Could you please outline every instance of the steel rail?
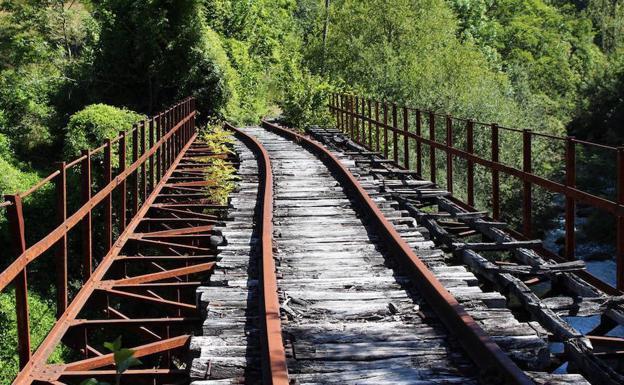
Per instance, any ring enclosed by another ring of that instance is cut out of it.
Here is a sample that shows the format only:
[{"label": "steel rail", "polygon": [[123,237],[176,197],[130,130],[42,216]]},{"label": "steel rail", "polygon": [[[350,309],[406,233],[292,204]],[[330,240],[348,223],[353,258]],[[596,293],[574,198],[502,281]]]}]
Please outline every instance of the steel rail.
[{"label": "steel rail", "polygon": [[[13,382],[14,385],[30,384],[37,380],[37,376],[45,367],[47,360],[68,330],[76,321],[81,311],[96,290],[100,290],[100,285],[112,265],[116,260],[126,242],[145,216],[153,203],[180,161],[197,136],[195,132],[179,153],[159,183],[146,200],[115,243],[82,287],[66,310],[58,319],[46,337],[34,353],[26,365],[19,373]],[[61,225],[40,242],[44,241],[50,237],[65,230],[65,226]],[[147,153],[132,165],[137,169],[141,160],[149,154]],[[163,139],[167,138],[177,131],[173,128]],[[102,200],[105,194],[98,193],[92,199],[99,198],[102,194]],[[82,206],[90,209],[94,204]],[[107,188],[112,185],[116,185],[114,180]],[[71,218],[79,214],[77,211]],[[75,222],[78,223],[79,216]],[[27,250],[32,249],[40,243]],[[25,252],[20,258],[24,256]]]},{"label": "steel rail", "polygon": [[263,323],[263,340],[260,344],[264,358],[262,361],[263,377],[265,385],[288,385],[289,383],[284,344],[282,338],[282,332],[280,316],[280,305],[277,290],[276,269],[273,254],[273,181],[272,170],[269,155],[263,146],[254,138],[237,129],[229,124],[224,126],[234,132],[235,137],[244,142],[256,156],[258,161],[260,183],[258,196],[261,201],[260,219],[255,222],[260,225],[262,246],[260,267],[261,271],[261,300],[260,307]]},{"label": "steel rail", "polygon": [[321,144],[293,131],[263,120],[262,126],[266,129],[296,142],[310,150],[316,155],[338,176],[341,183],[345,187],[353,192],[352,196],[361,204],[362,208],[377,231],[386,241],[385,245],[399,257],[410,271],[423,297],[432,307],[450,332],[454,334],[468,355],[481,370],[483,375],[488,377],[494,375],[504,379],[505,384],[526,385],[535,384],[501,349],[487,334],[445,288],[410,247],[385,217],[382,212],[357,180],[345,166]]}]

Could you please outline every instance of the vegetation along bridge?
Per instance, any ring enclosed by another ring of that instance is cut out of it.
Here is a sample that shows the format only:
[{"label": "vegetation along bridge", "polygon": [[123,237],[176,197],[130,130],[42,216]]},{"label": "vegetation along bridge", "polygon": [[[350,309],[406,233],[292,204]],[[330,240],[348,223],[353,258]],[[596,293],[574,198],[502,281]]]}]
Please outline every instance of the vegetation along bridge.
[{"label": "vegetation along bridge", "polygon": [[[559,138],[346,95],[332,95],[329,105],[337,126],[332,128],[311,127],[305,135],[267,120],[258,127],[236,128],[230,125],[200,133],[195,128],[195,99],[188,98],[68,163],[60,163],[57,170],[28,191],[4,197],[13,248],[9,266],[0,273],[0,289],[15,296],[16,322],[12,330],[2,330],[3,339],[15,335],[20,369],[14,384],[275,384],[624,384],[624,296],[624,150],[568,138]],[[596,208],[617,219],[617,288],[588,273],[584,262],[575,258],[576,205]],[[590,149],[612,152],[617,160],[617,197],[599,196],[576,186],[576,159]],[[565,253],[552,254],[534,234],[535,190],[543,190],[562,196],[564,206]],[[58,318],[42,341],[31,341],[31,330],[42,326],[29,313],[29,279],[33,275],[50,280]],[[532,173],[532,158],[539,155],[539,140],[562,147],[566,166],[560,182]],[[25,216],[29,196],[54,185],[56,226],[44,230]],[[522,197],[517,223],[501,205],[500,178],[517,178]],[[504,143],[509,140],[523,142],[522,165],[507,162]],[[589,328],[585,319],[597,320]]]}]

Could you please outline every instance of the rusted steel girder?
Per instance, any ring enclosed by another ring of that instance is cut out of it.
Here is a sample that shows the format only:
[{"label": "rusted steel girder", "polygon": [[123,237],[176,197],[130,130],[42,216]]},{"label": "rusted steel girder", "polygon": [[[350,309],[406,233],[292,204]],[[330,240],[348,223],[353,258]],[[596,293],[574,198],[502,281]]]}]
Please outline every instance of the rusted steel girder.
[{"label": "rusted steel girder", "polygon": [[[181,191],[174,194],[164,192],[167,184],[173,183],[170,179],[181,168],[194,170],[194,177],[203,177],[206,164],[193,162],[194,158],[211,155],[204,146],[195,144],[194,112],[189,112],[178,124],[171,123],[173,130],[161,135],[158,142],[172,159],[155,158],[165,175],[157,175],[150,196],[141,195],[144,201],[129,223],[123,223],[123,232],[100,262],[39,347],[15,379],[14,384],[30,384],[34,382],[63,383],[64,379],[97,378],[110,378],[113,354],[105,354],[100,345],[105,339],[91,341],[92,330],[113,339],[125,330],[131,340],[126,347],[134,351],[136,357],[146,357],[147,361],[142,367],[124,372],[137,383],[158,383],[172,379],[181,380],[188,376],[188,371],[177,369],[172,358],[188,345],[190,324],[199,321],[199,312],[195,303],[195,289],[202,283],[199,274],[208,274],[215,266],[216,246],[211,238],[218,215],[203,214],[204,208],[224,208],[212,203],[205,193],[200,197]],[[54,244],[57,231],[62,236],[84,218],[83,212],[91,210],[102,201],[108,203],[110,193],[134,172],[148,175],[144,167],[150,156],[157,154],[155,145],[148,151],[141,151],[141,157],[128,168],[121,168],[120,174],[99,192],[86,204],[44,239]],[[47,364],[48,357],[61,342],[85,356],[82,360],[60,365]],[[46,250],[47,243],[40,241],[23,252],[17,262],[27,264]],[[192,177],[176,177],[176,182],[193,181]],[[2,278],[9,280],[10,270],[2,273]]]},{"label": "rusted steel girder", "polygon": [[435,276],[420,259],[385,217],[377,205],[347,168],[341,164],[340,160],[320,144],[300,134],[263,120],[262,126],[266,129],[296,142],[315,153],[340,179],[341,184],[352,192],[352,196],[356,198],[381,237],[385,239],[386,245],[405,265],[409,270],[424,299],[430,304],[450,332],[454,334],[474,363],[481,369],[484,376],[498,376],[504,380],[506,384],[525,385],[535,384],[498,346],[444,287]]}]

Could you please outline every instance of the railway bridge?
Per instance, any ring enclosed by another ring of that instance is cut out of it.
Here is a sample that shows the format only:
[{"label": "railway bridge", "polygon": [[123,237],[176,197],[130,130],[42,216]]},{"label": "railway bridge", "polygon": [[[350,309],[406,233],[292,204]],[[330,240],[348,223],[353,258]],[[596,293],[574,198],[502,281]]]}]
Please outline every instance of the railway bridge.
[{"label": "railway bridge", "polygon": [[[196,129],[195,99],[187,98],[94,149],[85,149],[79,159],[58,164],[57,170],[27,191],[4,197],[12,250],[5,250],[6,267],[0,274],[0,290],[15,301],[16,320],[11,330],[1,330],[3,338],[14,338],[19,369],[13,384],[179,384],[214,385],[247,384],[624,384],[623,289],[624,221],[624,150],[568,138],[560,138],[347,95],[335,94],[329,104],[335,127],[311,127],[302,134],[271,120],[252,127],[223,126],[233,137],[228,146],[216,146]],[[615,287],[588,272],[584,261],[575,257],[577,205],[591,206],[615,217],[617,281]],[[576,154],[590,146],[616,154],[618,197],[597,196],[576,186]],[[564,198],[564,253],[555,255],[534,237],[534,189],[545,189]],[[564,181],[550,180],[531,171],[537,140],[559,142],[564,150]],[[500,178],[517,178],[522,198],[519,227],[502,221]],[[56,304],[56,323],[42,326],[29,310],[29,296],[36,292]],[[502,161],[500,141],[505,134],[518,135],[523,150],[520,168]],[[226,203],[219,199],[221,168],[235,169],[234,187]],[[50,213],[28,205],[37,193],[50,198]],[[43,339],[31,338],[40,327],[48,328]],[[42,214],[55,218],[45,229]]]}]

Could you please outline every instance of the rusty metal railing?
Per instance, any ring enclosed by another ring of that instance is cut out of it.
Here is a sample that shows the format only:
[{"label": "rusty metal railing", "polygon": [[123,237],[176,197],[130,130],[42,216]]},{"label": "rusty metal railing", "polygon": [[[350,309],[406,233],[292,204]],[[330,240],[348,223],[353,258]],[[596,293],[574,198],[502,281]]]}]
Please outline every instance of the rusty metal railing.
[{"label": "rusty metal railing", "polygon": [[[64,320],[70,313],[75,316],[84,304],[85,297],[78,294],[73,300],[69,300],[68,282],[72,279],[82,279],[83,289],[87,286],[96,264],[102,265],[114,246],[116,232],[122,233],[132,218],[162,179],[184,146],[193,136],[195,128],[195,99],[187,98],[162,112],[133,126],[131,130],[123,132],[96,149],[84,149],[80,157],[70,162],[59,162],[57,170],[26,191],[6,196],[3,205],[6,209],[13,246],[13,260],[0,275],[0,292],[11,286],[15,288],[19,364],[21,369],[33,366],[28,299],[28,267],[45,254],[52,254],[57,271],[53,274],[56,287],[57,319]],[[36,227],[41,223],[25,223],[23,199],[42,189],[50,183],[55,186],[56,226],[42,238],[28,245],[26,241],[26,230],[28,226]],[[79,227],[81,277],[68,277],[68,258],[70,251],[68,240],[71,231]],[[47,359],[60,340],[67,327],[54,327],[36,351],[43,360]],[[68,176],[70,172],[78,178],[80,201],[78,209],[70,213],[68,207],[72,203],[68,196],[74,191],[68,191]],[[103,214],[97,218],[103,222],[103,232],[97,232],[93,225],[95,209],[103,210]],[[94,235],[105,251],[103,259],[99,260],[94,256]],[[112,204],[115,198],[119,199],[116,205]],[[114,217],[114,205],[118,211]],[[112,160],[117,153],[118,161]]]},{"label": "rusty metal railing", "polygon": [[[501,126],[495,123],[485,123],[407,106],[398,107],[396,103],[382,102],[346,94],[332,94],[329,106],[339,129],[350,136],[357,143],[390,159],[398,166],[414,170],[416,174],[423,176],[426,170],[431,181],[437,184],[439,174],[444,172],[447,191],[452,192],[458,179],[454,173],[457,161],[465,161],[465,179],[466,193],[465,206],[475,208],[475,166],[486,168],[491,175],[491,214],[494,219],[501,218],[501,176],[516,177],[521,183],[521,233],[515,233],[529,239],[533,234],[534,208],[533,188],[541,188],[551,193],[560,194],[565,198],[564,231],[564,258],[575,259],[576,240],[575,227],[576,217],[575,212],[577,204],[583,204],[614,216],[616,220],[616,288],[624,291],[624,147],[616,147],[580,140],[573,137],[563,137]],[[616,189],[615,197],[606,197],[577,186],[577,153],[581,147],[602,151],[616,160],[614,182]],[[534,171],[532,166],[536,155],[533,144],[540,139],[564,148],[562,160],[565,164],[562,181],[552,180]],[[515,135],[511,139],[522,143],[522,155],[509,157],[520,161],[502,160],[501,135]],[[610,293],[617,294],[617,290],[587,272],[582,272],[583,278]],[[476,152],[475,145],[477,139],[486,150],[487,157]],[[456,145],[458,131],[462,131],[464,146]],[[542,252],[555,259],[562,259],[544,248]],[[442,164],[437,158],[438,152],[443,152],[446,161]],[[441,130],[445,134],[443,139],[435,137]],[[424,169],[428,163],[429,170]]]}]

